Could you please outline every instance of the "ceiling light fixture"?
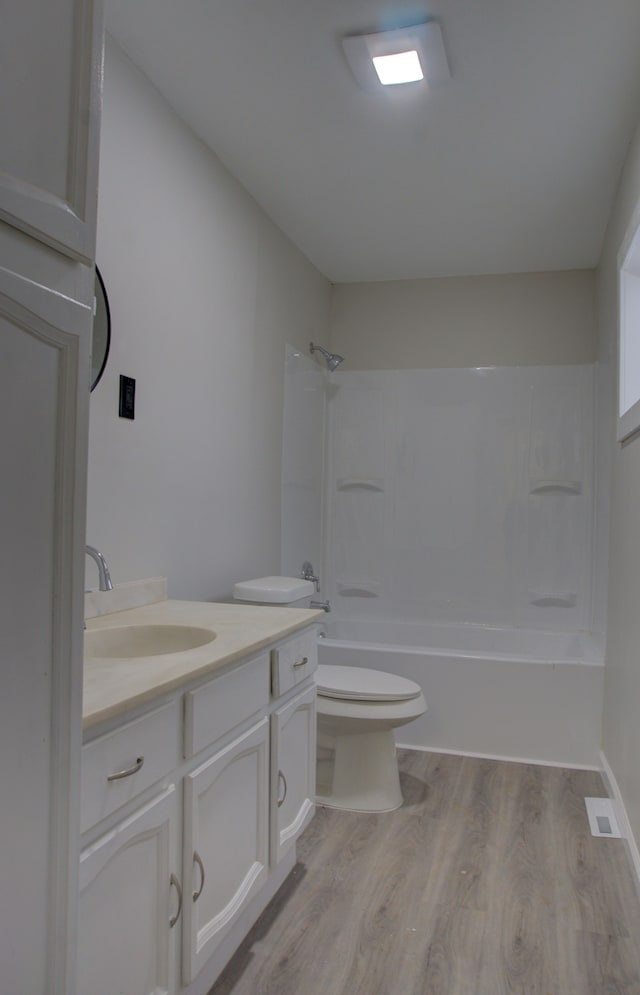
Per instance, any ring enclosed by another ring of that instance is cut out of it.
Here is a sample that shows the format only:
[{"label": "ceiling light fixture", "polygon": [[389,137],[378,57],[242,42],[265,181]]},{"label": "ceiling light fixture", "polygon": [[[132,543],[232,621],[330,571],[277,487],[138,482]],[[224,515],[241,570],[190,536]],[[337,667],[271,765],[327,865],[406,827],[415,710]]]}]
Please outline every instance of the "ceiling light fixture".
[{"label": "ceiling light fixture", "polygon": [[418,81],[425,78],[417,52],[413,50],[395,54],[379,56],[374,56],[372,60],[380,82],[384,85],[393,85]]},{"label": "ceiling light fixture", "polygon": [[450,72],[439,23],[434,19],[424,23],[394,30],[364,35],[349,36],[342,39],[343,49],[354,76],[359,84],[367,90],[379,91],[381,85],[395,85],[425,80],[431,87],[447,82],[450,78]]}]

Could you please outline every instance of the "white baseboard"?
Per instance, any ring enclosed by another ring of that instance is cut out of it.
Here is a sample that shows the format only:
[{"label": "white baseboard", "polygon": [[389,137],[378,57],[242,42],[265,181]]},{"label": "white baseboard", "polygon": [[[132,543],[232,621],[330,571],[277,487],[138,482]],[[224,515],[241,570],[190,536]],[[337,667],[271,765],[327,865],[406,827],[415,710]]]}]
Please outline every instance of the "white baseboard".
[{"label": "white baseboard", "polygon": [[630,822],[619,786],[612,769],[603,751],[600,754],[601,773],[609,795],[614,800],[617,820],[622,836],[625,841],[627,849],[636,878],[636,885],[640,895],[640,852],[632,831]]},{"label": "white baseboard", "polygon": [[543,760],[534,758],[462,751],[429,746],[429,747],[408,744],[396,743],[396,748],[425,752],[482,759],[550,767],[601,772],[601,768],[595,765],[588,765],[558,761]]}]

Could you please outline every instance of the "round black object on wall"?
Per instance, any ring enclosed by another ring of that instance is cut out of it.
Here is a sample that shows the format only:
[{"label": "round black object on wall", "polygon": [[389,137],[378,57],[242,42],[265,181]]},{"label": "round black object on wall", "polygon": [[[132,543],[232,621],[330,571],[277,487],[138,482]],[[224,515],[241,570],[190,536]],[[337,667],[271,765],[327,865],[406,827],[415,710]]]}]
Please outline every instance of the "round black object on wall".
[{"label": "round black object on wall", "polygon": [[93,391],[102,376],[106,365],[109,352],[111,335],[111,323],[108,299],[103,280],[99,270],[96,265],[95,291],[96,309],[93,325],[91,381],[90,390]]}]

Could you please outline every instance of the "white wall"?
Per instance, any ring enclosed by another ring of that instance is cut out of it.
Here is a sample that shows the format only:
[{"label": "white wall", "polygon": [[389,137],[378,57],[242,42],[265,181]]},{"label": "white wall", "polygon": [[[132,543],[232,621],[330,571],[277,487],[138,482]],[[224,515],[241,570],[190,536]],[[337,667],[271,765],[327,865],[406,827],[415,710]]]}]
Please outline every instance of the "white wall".
[{"label": "white wall", "polygon": [[[236,580],[279,572],[282,410],[285,341],[306,349],[310,340],[327,341],[331,286],[288,241],[109,38],[107,42],[100,176],[97,259],[108,290],[112,319],[112,350],[103,379],[92,395],[87,540],[105,552],[115,582],[157,575],[168,575],[170,597],[202,599],[224,598]],[[118,374],[137,378],[136,421],[118,418]],[[96,585],[94,566],[87,564],[87,587]]]},{"label": "white wall", "polygon": [[[606,653],[603,747],[606,758],[618,784],[636,842],[640,842],[640,679],[640,438],[621,447],[614,442],[614,406],[610,404],[608,412],[608,438],[612,467],[607,648]],[[615,382],[617,363],[617,253],[636,203],[640,197],[640,128],[631,145],[609,223],[597,276],[599,358],[611,384]]]},{"label": "white wall", "polygon": [[338,285],[333,289],[331,349],[345,356],[344,369],[378,369],[476,367],[480,366],[581,364],[595,361],[594,271],[581,271],[432,279]]}]

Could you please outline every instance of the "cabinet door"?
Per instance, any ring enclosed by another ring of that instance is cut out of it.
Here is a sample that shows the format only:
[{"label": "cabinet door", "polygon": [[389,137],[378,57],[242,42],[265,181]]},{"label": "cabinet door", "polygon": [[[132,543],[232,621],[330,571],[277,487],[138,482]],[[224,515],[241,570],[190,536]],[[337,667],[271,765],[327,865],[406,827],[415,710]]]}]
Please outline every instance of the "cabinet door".
[{"label": "cabinet door", "polygon": [[267,877],[268,855],[268,798],[269,794],[268,737],[268,719],[264,718],[247,732],[216,753],[185,778],[184,867],[185,895],[185,915],[183,939],[183,982],[188,983],[195,977],[247,904],[261,888]]},{"label": "cabinet door", "polygon": [[271,731],[271,766],[272,788],[271,821],[271,864],[276,865],[288,851],[315,813],[316,743],[316,688],[314,684],[305,691],[273,712]]},{"label": "cabinet door", "polygon": [[102,2],[95,0],[22,0],[4,8],[0,47],[4,98],[0,112],[0,125],[3,138],[0,154],[0,218],[64,253],[92,264],[94,258],[100,90],[102,73]]},{"label": "cabinet door", "polygon": [[2,484],[0,488],[0,656],[3,678],[0,700],[0,779],[7,802],[0,809],[0,876],[3,991],[39,995],[69,995],[73,992],[78,836],[76,831],[81,737],[84,509],[88,399],[90,308],[0,266],[0,451],[2,455]]},{"label": "cabinet door", "polygon": [[0,488],[0,657],[3,675],[0,702],[0,777],[5,801],[0,810],[0,915],[2,992],[35,995],[74,995],[79,834],[77,828],[81,734],[83,589],[86,471],[99,114],[102,48],[101,0],[22,0],[3,4],[0,49],[0,429],[2,484]]},{"label": "cabinet door", "polygon": [[175,787],[171,786],[167,791],[119,825],[82,853],[80,863],[77,995],[163,995],[176,989],[176,957],[178,942],[174,937],[181,928],[180,912],[181,896],[177,873],[179,866],[177,847],[178,806]]}]

